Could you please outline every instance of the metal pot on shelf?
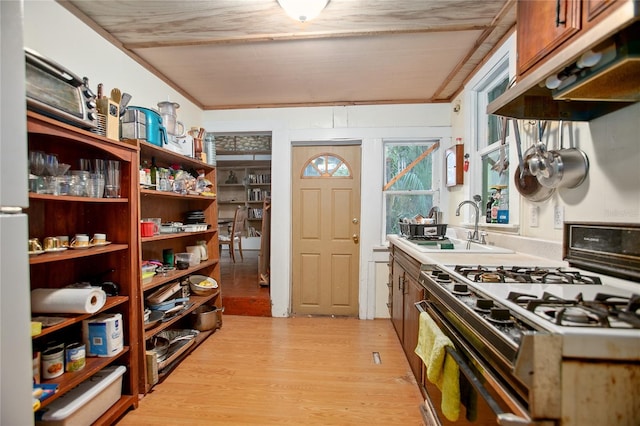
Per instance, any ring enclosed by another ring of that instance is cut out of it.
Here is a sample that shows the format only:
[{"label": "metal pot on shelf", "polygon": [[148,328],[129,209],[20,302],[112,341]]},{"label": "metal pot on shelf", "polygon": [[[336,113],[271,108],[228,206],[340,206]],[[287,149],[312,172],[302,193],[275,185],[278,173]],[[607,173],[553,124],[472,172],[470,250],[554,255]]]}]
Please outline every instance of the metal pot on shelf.
[{"label": "metal pot on shelf", "polygon": [[222,314],[224,311],[224,307],[220,308],[208,305],[202,305],[195,310],[191,314],[192,323],[194,328],[199,331],[206,331],[220,328],[222,325]]}]

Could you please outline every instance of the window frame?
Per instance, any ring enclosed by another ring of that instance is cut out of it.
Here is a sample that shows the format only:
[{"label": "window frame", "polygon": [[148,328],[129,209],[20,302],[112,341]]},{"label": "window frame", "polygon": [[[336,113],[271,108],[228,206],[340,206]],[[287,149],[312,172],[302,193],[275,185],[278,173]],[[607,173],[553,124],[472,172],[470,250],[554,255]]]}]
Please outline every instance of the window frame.
[{"label": "window frame", "polygon": [[[506,80],[510,82],[515,74],[516,53],[515,48],[515,35],[511,35],[505,42],[491,57],[473,78],[469,82],[466,95],[466,99],[471,107],[467,123],[472,148],[470,154],[471,171],[470,175],[469,196],[473,194],[484,194],[482,162],[483,157],[499,149],[501,140],[488,143],[487,97],[487,93]],[[486,223],[481,217],[480,223],[488,227],[519,228],[520,202],[517,191],[511,178],[518,161],[516,151],[513,147],[512,124],[508,121],[508,130],[506,144],[508,148],[508,158],[510,165],[506,172],[509,183],[509,224]],[[471,213],[467,210],[466,222],[471,223]]]},{"label": "window frame", "polygon": [[[442,169],[442,162],[440,154],[444,152],[442,138],[436,137],[426,137],[424,138],[383,138],[382,141],[382,189],[381,193],[382,199],[382,214],[381,233],[382,241],[387,241],[387,231],[386,227],[387,221],[387,195],[432,195],[432,206],[439,206],[441,202],[444,169]],[[387,183],[386,176],[386,147],[390,145],[417,145],[436,144],[440,144],[428,155],[432,156],[432,168],[431,173],[432,185],[430,190],[400,190],[384,189]]]}]

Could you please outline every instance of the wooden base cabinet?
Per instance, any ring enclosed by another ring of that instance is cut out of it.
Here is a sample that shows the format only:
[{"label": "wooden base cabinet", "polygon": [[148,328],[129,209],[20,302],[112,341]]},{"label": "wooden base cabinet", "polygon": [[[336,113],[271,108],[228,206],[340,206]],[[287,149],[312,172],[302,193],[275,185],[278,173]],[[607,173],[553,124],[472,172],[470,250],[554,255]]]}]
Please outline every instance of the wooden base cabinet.
[{"label": "wooden base cabinet", "polygon": [[[148,219],[159,218],[162,223],[180,222],[187,225],[187,215],[196,211],[204,213],[204,220],[208,225],[208,229],[185,232],[157,232],[152,236],[140,237],[140,262],[152,260],[163,262],[163,254],[167,249],[173,252],[174,258],[179,253],[186,253],[189,246],[205,245],[207,258],[185,269],[174,269],[164,273],[157,274],[147,282],[141,282],[140,286],[141,310],[151,305],[146,299],[153,293],[167,286],[181,282],[188,287],[187,278],[192,275],[202,275],[213,278],[218,284],[218,288],[206,295],[196,295],[191,293],[184,309],[152,326],[141,324],[143,339],[143,346],[151,346],[154,338],[164,332],[172,333],[176,330],[194,330],[195,311],[204,304],[222,310],[222,284],[220,278],[219,250],[217,225],[218,211],[216,196],[195,194],[186,194],[170,191],[159,191],[152,187],[146,189],[141,186],[139,190],[140,219]],[[141,350],[140,355],[141,372],[140,379],[140,387],[145,393],[165,377],[198,345],[218,329],[221,324],[220,318],[219,325],[212,329],[200,331],[196,338],[181,347],[170,349],[171,355],[164,359],[159,360],[152,352]],[[196,177],[198,170],[203,170],[206,178],[216,187],[216,167],[195,159],[171,152],[141,140],[137,142],[140,148],[139,164],[156,164],[159,168],[178,167]]]},{"label": "wooden base cabinet", "polygon": [[41,353],[47,348],[62,343],[66,345],[82,342],[82,322],[100,314],[122,314],[123,350],[111,357],[87,357],[85,367],[77,371],[67,372],[52,379],[41,379],[41,383],[58,384],[58,392],[42,402],[41,408],[45,408],[60,397],[104,368],[113,365],[125,366],[121,398],[96,420],[96,424],[112,424],[129,409],[138,405],[138,390],[141,313],[138,280],[138,247],[137,230],[138,204],[137,181],[137,147],[108,139],[35,113],[27,112],[28,149],[57,155],[59,162],[71,165],[71,169],[78,170],[80,158],[115,160],[120,161],[121,179],[121,198],[95,198],[30,192],[29,197],[29,238],[37,238],[42,242],[46,237],[67,236],[71,239],[77,234],[105,233],[110,244],[82,249],[51,250],[43,253],[30,253],[30,285],[32,290],[41,288],[54,289],[80,283],[101,283],[107,281],[114,283],[117,295],[108,296],[105,305],[95,314],[68,314],[32,313],[33,316],[56,317],[61,322],[42,328],[42,332],[32,338],[34,353]]},{"label": "wooden base cabinet", "polygon": [[422,361],[414,352],[418,339],[419,313],[414,304],[424,299],[424,289],[418,282],[421,264],[396,247],[392,245],[390,262],[392,271],[391,273],[392,281],[390,288],[391,292],[391,319],[413,373],[419,383],[422,372]]}]

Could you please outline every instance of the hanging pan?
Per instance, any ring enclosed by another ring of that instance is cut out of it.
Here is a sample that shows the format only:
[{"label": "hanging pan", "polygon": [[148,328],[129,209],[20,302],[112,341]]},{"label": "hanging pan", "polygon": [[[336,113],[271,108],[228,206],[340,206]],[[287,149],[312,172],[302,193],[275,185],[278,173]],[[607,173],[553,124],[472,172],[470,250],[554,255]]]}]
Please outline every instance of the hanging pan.
[{"label": "hanging pan", "polygon": [[547,152],[552,155],[552,159],[549,164],[548,175],[536,175],[540,184],[548,188],[574,188],[582,184],[588,175],[589,165],[588,158],[584,152],[575,148],[564,149],[563,144],[563,122],[561,121],[559,126],[560,138],[560,149],[556,151],[554,150]]},{"label": "hanging pan", "polygon": [[537,202],[545,201],[551,197],[556,189],[546,187],[540,184],[536,176],[530,170],[528,165],[530,161],[536,153],[536,147],[531,147],[522,155],[520,134],[517,120],[513,120],[513,124],[519,163],[514,175],[514,181],[516,188],[521,195],[530,201]]}]

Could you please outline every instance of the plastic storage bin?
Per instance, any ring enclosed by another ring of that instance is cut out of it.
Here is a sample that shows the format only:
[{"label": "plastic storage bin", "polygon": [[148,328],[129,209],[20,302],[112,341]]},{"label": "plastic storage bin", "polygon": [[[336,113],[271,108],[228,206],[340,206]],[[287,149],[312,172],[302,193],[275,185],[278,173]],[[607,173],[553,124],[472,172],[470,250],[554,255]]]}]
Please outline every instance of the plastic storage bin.
[{"label": "plastic storage bin", "polygon": [[126,370],[125,366],[111,366],[103,369],[53,402],[44,409],[36,413],[36,426],[87,426],[96,420],[114,404],[118,401],[122,393],[122,377]]}]

